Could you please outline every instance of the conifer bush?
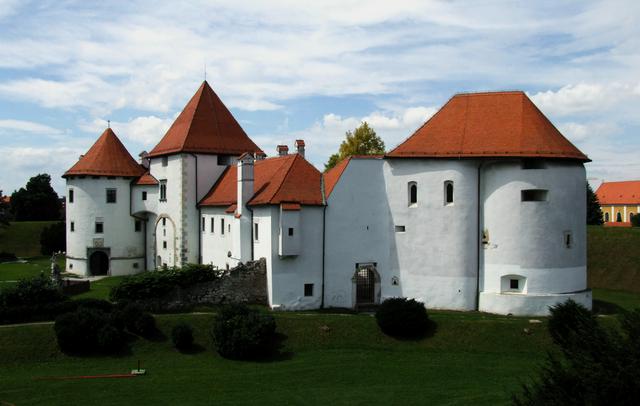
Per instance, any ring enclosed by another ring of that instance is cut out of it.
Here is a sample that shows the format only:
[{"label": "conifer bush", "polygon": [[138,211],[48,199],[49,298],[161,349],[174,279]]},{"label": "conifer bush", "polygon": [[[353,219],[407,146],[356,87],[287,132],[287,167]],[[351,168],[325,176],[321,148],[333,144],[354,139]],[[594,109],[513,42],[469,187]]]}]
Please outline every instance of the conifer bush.
[{"label": "conifer bush", "polygon": [[375,316],[378,325],[383,332],[388,335],[401,338],[418,338],[423,336],[430,332],[436,326],[429,318],[424,304],[413,299],[401,298],[391,298],[385,300],[380,306],[376,312]]},{"label": "conifer bush", "polygon": [[225,305],[215,318],[211,333],[214,345],[220,355],[226,358],[235,359],[252,359],[263,358],[271,354],[271,345],[275,338],[276,323],[273,316],[265,314],[241,304]]}]

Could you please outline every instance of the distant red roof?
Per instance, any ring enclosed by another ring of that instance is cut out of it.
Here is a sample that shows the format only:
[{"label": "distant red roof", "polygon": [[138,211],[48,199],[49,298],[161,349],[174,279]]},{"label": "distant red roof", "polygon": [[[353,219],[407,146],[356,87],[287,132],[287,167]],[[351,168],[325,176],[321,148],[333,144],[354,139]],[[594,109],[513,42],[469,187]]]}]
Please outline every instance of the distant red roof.
[{"label": "distant red roof", "polygon": [[[284,156],[255,161],[254,166],[254,194],[247,204],[256,205],[290,203],[296,203],[304,205],[323,205],[320,181],[322,175],[316,168],[298,154],[293,154]],[[229,166],[218,181],[208,193],[200,202],[200,206],[229,206],[237,203],[237,170],[236,166]]]},{"label": "distant red roof", "polygon": [[1,202],[6,204],[10,204],[11,200],[11,196],[7,195],[8,196],[0,196],[0,200]]},{"label": "distant red roof", "polygon": [[600,205],[619,205],[623,204],[640,205],[640,181],[622,181],[618,182],[605,182],[600,185],[596,192]]},{"label": "distant red roof", "polygon": [[227,108],[205,80],[195,94],[187,104],[165,135],[149,154],[150,157],[183,152],[218,154],[240,155],[245,152],[262,152],[258,146],[250,139]]},{"label": "distant red roof", "polygon": [[159,183],[157,179],[148,171],[142,175],[135,183],[137,185],[158,185]]},{"label": "distant red roof", "polygon": [[89,150],[80,158],[78,162],[65,172],[63,177],[79,175],[115,176],[132,177],[139,177],[145,172],[145,168],[143,167],[134,160],[121,142],[111,128],[107,128]]},{"label": "distant red roof", "polygon": [[324,187],[326,199],[330,196],[333,190],[347,167],[352,159],[380,159],[384,157],[383,155],[356,155],[347,157],[323,174],[324,180]]},{"label": "distant red roof", "polygon": [[589,158],[580,151],[558,131],[555,127],[522,91],[497,92],[462,94],[455,95],[430,119],[410,137],[386,155],[393,158],[422,157],[444,158],[473,157],[538,157],[571,159],[589,162]]}]

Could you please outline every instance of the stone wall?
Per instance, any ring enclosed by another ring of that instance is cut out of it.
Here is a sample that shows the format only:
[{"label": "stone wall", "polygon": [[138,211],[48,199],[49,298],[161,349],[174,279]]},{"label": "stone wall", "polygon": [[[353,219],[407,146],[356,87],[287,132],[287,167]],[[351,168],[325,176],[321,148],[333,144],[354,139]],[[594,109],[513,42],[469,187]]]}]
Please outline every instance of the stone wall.
[{"label": "stone wall", "polygon": [[195,305],[235,303],[260,304],[268,305],[266,265],[266,259],[262,259],[241,264],[229,270],[224,271],[220,279],[195,285],[187,288],[177,288],[172,295],[159,303],[155,303],[153,307],[169,309],[177,309]]}]

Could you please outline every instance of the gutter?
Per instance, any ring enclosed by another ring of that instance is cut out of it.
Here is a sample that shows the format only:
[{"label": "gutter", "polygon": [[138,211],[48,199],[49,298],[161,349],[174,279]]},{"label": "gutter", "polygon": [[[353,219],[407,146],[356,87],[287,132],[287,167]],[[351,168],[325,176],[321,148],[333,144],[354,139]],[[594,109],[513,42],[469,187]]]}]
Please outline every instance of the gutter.
[{"label": "gutter", "polygon": [[322,271],[321,294],[321,300],[320,309],[324,309],[325,297],[325,274],[326,238],[326,212],[327,204],[325,195],[325,191],[324,174],[321,177],[321,191],[323,203],[323,216],[322,239]]},{"label": "gutter", "polygon": [[481,188],[482,168],[489,161],[481,161],[478,166],[477,171],[477,248],[477,264],[476,287],[475,309],[479,311],[480,295],[480,279],[481,263],[482,231],[482,203],[481,199],[482,197]]},{"label": "gutter", "polygon": [[197,228],[198,232],[198,263],[202,265],[202,254],[201,256],[202,248],[202,221],[201,208],[198,203],[199,203],[198,196],[198,158],[196,154],[190,153],[194,157],[195,161],[195,202],[198,214],[198,218],[197,220],[198,224]]}]

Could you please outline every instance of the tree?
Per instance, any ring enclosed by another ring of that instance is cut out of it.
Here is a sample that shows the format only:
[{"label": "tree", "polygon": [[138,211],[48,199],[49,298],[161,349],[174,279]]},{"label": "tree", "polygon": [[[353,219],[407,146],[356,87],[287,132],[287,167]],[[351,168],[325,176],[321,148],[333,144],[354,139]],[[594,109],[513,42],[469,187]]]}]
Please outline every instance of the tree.
[{"label": "tree", "polygon": [[50,255],[55,252],[66,252],[66,224],[63,222],[58,222],[44,228],[43,228],[40,236],[41,252],[44,255]]},{"label": "tree", "polygon": [[603,214],[597,196],[592,189],[587,181],[586,195],[587,201],[587,225],[603,225]]},{"label": "tree", "polygon": [[353,132],[349,131],[346,132],[346,139],[341,143],[338,153],[331,155],[328,161],[325,165],[325,171],[331,169],[338,163],[349,156],[358,155],[372,155],[385,153],[385,145],[381,138],[377,136],[376,132],[369,126],[367,122],[363,122],[360,126],[356,128]]},{"label": "tree", "polygon": [[56,220],[60,219],[61,204],[59,200],[58,196],[51,186],[51,177],[47,174],[39,174],[29,179],[26,188],[21,188],[13,193],[11,197],[11,208],[16,221],[43,221]]},{"label": "tree", "polygon": [[4,191],[0,190],[0,226],[9,226],[10,205],[6,202],[4,201],[3,196],[3,192]]}]

